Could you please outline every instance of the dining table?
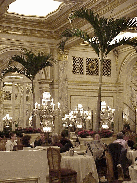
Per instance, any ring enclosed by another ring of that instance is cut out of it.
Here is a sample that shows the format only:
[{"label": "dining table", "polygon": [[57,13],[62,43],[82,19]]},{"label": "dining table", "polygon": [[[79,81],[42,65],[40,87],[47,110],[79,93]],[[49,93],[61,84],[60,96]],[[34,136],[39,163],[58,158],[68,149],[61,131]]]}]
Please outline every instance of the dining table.
[{"label": "dining table", "polygon": [[132,160],[132,164],[136,163],[135,162],[135,158],[137,158],[137,150],[128,150],[127,153],[127,158],[131,160]]},{"label": "dining table", "polygon": [[[30,181],[30,179],[35,178],[37,178],[39,183],[46,183],[46,175],[48,172],[47,152],[46,150],[41,150],[29,149],[25,149],[27,150],[9,151],[0,151],[0,182],[6,183],[9,179],[16,180],[14,179],[18,179],[25,180],[21,182],[29,182],[36,183],[36,181]],[[17,182],[19,181],[14,181]]]},{"label": "dining table", "polygon": [[[25,150],[11,151],[0,151],[0,183],[2,180],[15,179],[22,179],[22,180],[26,179],[26,180],[34,178],[38,179],[38,182],[41,183],[47,182],[47,178],[49,173],[49,170],[47,156],[47,149],[49,146],[45,147],[29,148],[23,149]],[[83,179],[87,177],[89,174],[93,176],[97,183],[98,182],[99,182],[97,171],[95,163],[93,156],[89,156],[85,154],[81,155],[79,155],[75,152],[73,156],[70,156],[70,152],[69,151],[65,153],[61,153],[61,167],[64,168],[70,168],[76,171],[77,171],[77,182],[79,183],[83,183]],[[81,153],[81,150],[77,152]],[[55,147],[53,148],[57,148],[59,147]],[[31,182],[33,183],[33,181],[29,181]]]},{"label": "dining table", "polygon": [[130,174],[131,181],[137,181],[137,164],[135,164],[130,166],[129,167],[129,176]]},{"label": "dining table", "polygon": [[65,167],[75,170],[77,173],[77,182],[79,183],[83,183],[83,179],[91,173],[94,178],[97,181],[95,182],[99,182],[99,180],[96,167],[95,162],[93,156],[89,156],[85,154],[83,155],[79,155],[75,153],[73,156],[70,156],[68,152],[68,154],[64,153],[64,155],[62,155],[61,162],[61,167],[63,168],[67,168]]}]

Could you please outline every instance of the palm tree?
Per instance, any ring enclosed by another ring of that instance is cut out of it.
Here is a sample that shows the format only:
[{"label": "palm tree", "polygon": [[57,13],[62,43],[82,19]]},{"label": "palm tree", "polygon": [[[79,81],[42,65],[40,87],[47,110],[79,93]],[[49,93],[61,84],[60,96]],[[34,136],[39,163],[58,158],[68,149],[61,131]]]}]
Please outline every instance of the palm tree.
[{"label": "palm tree", "polygon": [[78,18],[86,19],[91,25],[94,30],[94,37],[90,37],[87,33],[79,29],[71,28],[73,29],[66,29],[62,34],[62,36],[67,38],[63,42],[62,40],[59,46],[60,49],[64,50],[65,43],[69,38],[74,36],[82,38],[85,41],[92,47],[98,56],[99,58],[99,86],[98,91],[97,112],[97,117],[96,121],[95,130],[98,131],[99,129],[100,118],[101,104],[101,96],[102,76],[102,67],[103,61],[105,57],[110,51],[119,46],[127,44],[128,45],[137,46],[137,41],[136,39],[124,38],[118,42],[119,41],[115,41],[115,44],[112,44],[112,41],[120,32],[128,30],[129,28],[133,28],[136,22],[136,18],[135,20],[131,20],[128,18],[122,18],[114,20],[113,18],[108,19],[103,17],[100,18],[99,15],[94,15],[93,11],[91,9],[87,9],[81,8],[82,9],[78,10],[71,14],[70,18],[70,24],[72,20],[77,17]]},{"label": "palm tree", "polygon": [[[34,80],[37,73],[44,68],[48,66],[52,66],[52,65],[51,61],[53,60],[50,54],[45,55],[41,52],[40,51],[37,55],[33,53],[33,52],[26,49],[23,49],[20,55],[16,55],[12,56],[9,62],[9,64],[7,68],[2,71],[2,77],[6,74],[10,72],[17,72],[24,75],[31,80],[32,86],[33,104],[33,110],[35,107],[35,101],[34,84]],[[14,67],[16,66],[11,66],[13,61],[20,63],[22,66],[22,68]],[[34,112],[32,112],[32,122],[34,129],[36,126],[36,122],[34,116]]]}]

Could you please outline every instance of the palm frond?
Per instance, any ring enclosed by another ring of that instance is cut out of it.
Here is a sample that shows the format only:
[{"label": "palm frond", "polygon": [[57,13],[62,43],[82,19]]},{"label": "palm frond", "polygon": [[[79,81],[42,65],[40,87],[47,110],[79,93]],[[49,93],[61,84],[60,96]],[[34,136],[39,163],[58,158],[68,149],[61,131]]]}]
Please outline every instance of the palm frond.
[{"label": "palm frond", "polygon": [[98,24],[99,20],[99,16],[98,15],[94,15],[93,11],[91,9],[87,9],[81,8],[81,9],[74,12],[71,17],[73,19],[77,17],[78,18],[86,19],[93,27],[94,29],[98,29],[99,28]]},{"label": "palm frond", "polygon": [[135,38],[130,38],[126,39],[128,38],[124,38],[118,42],[116,40],[115,44],[109,45],[108,46],[106,50],[106,54],[105,52],[106,56],[110,51],[119,46],[124,45],[130,45],[134,47],[136,47],[137,45],[137,39]]},{"label": "palm frond", "polygon": [[17,73],[25,75],[25,76],[31,80],[32,80],[32,79],[31,75],[28,75],[26,70],[24,69],[20,69],[14,66],[10,66],[10,64],[6,69],[2,70],[0,78],[2,79],[4,76],[10,73],[12,73],[17,72]]},{"label": "palm frond", "polygon": [[[95,52],[99,55],[100,50],[101,51],[106,54],[110,51],[107,50],[112,50],[110,49],[117,46],[111,45],[110,44],[110,43],[119,33],[127,30],[136,26],[137,22],[136,19],[131,19],[123,17],[123,18],[118,19],[114,20],[113,18],[109,19],[103,17],[99,18],[99,15],[94,15],[93,11],[91,9],[87,9],[81,8],[82,9],[78,10],[71,14],[71,16],[69,17],[71,20],[77,17],[78,18],[82,18],[87,20],[91,25],[94,29],[94,37],[96,38],[96,42],[91,41],[87,40],[89,39],[89,36],[84,32],[78,29],[75,29],[71,30],[67,29],[63,32],[62,36],[70,38],[71,37],[76,36],[81,38],[86,41],[88,41],[93,48],[94,48]],[[116,45],[120,45],[122,43],[116,43]],[[63,44],[63,48],[65,45],[66,41]],[[125,44],[125,43],[123,39],[123,44]],[[130,44],[131,44],[130,40],[129,43]],[[126,45],[128,43],[127,41]]]},{"label": "palm frond", "polygon": [[23,53],[22,51],[21,55],[15,55],[11,57],[10,62],[11,63],[13,61],[20,63],[23,67],[24,75],[28,77],[29,79],[33,80],[38,72],[44,68],[48,66],[52,66],[53,64],[51,63],[52,59],[51,55],[50,54],[44,55],[43,53],[39,52],[38,55],[36,55],[31,51],[24,49],[23,48]]},{"label": "palm frond", "polygon": [[95,37],[94,39],[90,38],[90,36],[85,32],[79,29],[66,29],[62,34],[62,36],[67,37],[67,38],[64,42],[62,41],[61,40],[59,48],[63,48],[62,51],[64,50],[65,43],[69,37],[73,37],[75,36],[80,38],[83,39],[83,40],[88,42],[93,48],[97,54],[98,56],[99,54],[99,46],[98,42],[99,43],[97,39]]}]

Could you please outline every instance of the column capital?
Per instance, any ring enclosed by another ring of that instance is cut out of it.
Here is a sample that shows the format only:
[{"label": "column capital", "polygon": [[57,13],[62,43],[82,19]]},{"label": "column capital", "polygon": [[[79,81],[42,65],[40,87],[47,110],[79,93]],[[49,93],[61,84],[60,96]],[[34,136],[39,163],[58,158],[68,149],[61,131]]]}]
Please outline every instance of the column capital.
[{"label": "column capital", "polygon": [[58,50],[58,60],[61,61],[67,61],[68,59],[68,50],[62,51],[63,50]]}]

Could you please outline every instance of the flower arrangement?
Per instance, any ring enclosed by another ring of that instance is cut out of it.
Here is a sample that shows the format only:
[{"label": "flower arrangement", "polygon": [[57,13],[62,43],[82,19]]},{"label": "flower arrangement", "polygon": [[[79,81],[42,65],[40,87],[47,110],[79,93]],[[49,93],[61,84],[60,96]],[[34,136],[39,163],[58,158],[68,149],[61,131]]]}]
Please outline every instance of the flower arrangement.
[{"label": "flower arrangement", "polygon": [[[41,131],[41,129],[37,128],[39,129],[35,129],[30,127],[24,128],[19,127],[14,131],[18,137],[22,137],[24,132],[26,134],[35,133],[40,133]],[[9,138],[10,137],[10,133],[13,132],[11,129],[5,129],[2,131],[0,131],[0,138],[5,138],[3,137]]]},{"label": "flower arrangement", "polygon": [[99,134],[101,138],[108,138],[112,136],[113,135],[113,131],[105,129],[100,130],[99,132],[97,132],[90,130],[83,130],[78,132],[78,136],[82,138],[87,138],[85,137],[89,136],[93,137],[94,135],[94,134],[98,133]]},{"label": "flower arrangement", "polygon": [[41,131],[41,129],[37,128],[39,129],[35,129],[31,127],[23,128],[20,127],[15,130],[15,131],[17,135],[17,136],[22,137],[24,132],[24,134],[27,134],[36,133],[40,133]]},{"label": "flower arrangement", "polygon": [[98,132],[101,138],[108,138],[112,136],[113,135],[113,131],[106,129],[102,129],[102,130]]},{"label": "flower arrangement", "polygon": [[83,130],[78,132],[78,136],[80,136],[82,138],[86,138],[88,136],[92,136],[96,133],[94,131],[88,130]]},{"label": "flower arrangement", "polygon": [[23,132],[21,133],[40,133],[41,131],[42,130],[38,128],[38,129],[33,128],[31,127],[27,127],[29,128],[24,128],[19,130]]}]

